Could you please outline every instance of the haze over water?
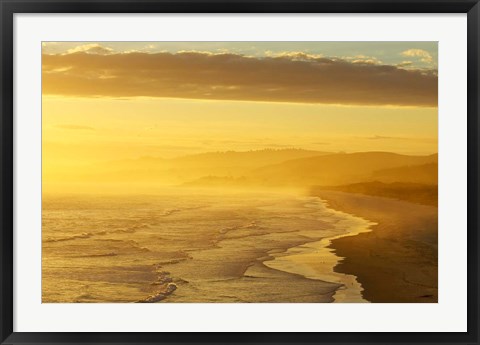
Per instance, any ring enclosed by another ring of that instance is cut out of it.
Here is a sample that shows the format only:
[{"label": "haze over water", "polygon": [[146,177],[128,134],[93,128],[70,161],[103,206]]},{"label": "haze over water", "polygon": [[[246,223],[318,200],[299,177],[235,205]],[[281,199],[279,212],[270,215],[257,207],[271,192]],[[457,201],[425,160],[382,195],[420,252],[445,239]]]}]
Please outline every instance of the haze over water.
[{"label": "haze over water", "polygon": [[[316,198],[284,193],[233,193],[225,195],[195,191],[187,191],[180,194],[168,190],[160,196],[62,197],[45,198],[43,213],[43,302],[133,302],[145,300],[149,298],[174,302],[321,302],[333,301],[332,296],[340,286],[338,281],[332,282],[307,279],[301,275],[267,267],[263,263],[292,247],[347,233],[351,230],[340,225],[345,217],[328,209]],[[166,293],[168,283],[176,287],[174,295]]]}]

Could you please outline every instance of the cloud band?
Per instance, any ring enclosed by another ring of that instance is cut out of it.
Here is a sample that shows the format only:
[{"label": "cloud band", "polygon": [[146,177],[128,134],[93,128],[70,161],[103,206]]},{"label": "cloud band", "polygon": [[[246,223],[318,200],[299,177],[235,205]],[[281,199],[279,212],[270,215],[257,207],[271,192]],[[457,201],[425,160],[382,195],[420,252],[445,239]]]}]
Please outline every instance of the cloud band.
[{"label": "cloud band", "polygon": [[159,53],[144,53],[140,52],[111,54],[90,54],[86,52],[75,52],[61,55],[43,55],[42,65],[43,87],[43,94],[90,97],[133,97],[137,96],[227,100],[312,103],[358,105],[437,106],[437,92],[438,80],[436,70],[426,70],[404,69],[400,67],[367,62],[309,56],[305,54],[293,54],[275,57],[250,57],[234,54],[216,54],[201,52]]}]

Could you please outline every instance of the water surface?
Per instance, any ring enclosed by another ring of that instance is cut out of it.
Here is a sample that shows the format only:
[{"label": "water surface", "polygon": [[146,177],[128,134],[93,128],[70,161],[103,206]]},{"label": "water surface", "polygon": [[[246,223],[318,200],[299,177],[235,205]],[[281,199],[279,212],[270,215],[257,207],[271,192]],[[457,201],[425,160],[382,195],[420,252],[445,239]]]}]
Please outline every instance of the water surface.
[{"label": "water surface", "polygon": [[[367,225],[365,221],[327,208],[319,199],[291,193],[238,193],[218,194],[202,192],[167,190],[159,196],[81,196],[43,197],[42,254],[42,302],[312,302],[359,301],[358,293],[361,289],[353,276],[342,277],[331,273],[338,259],[330,250],[329,254],[323,250],[330,239],[352,233]],[[356,292],[346,299],[341,291],[347,289],[352,282],[357,283],[349,289]],[[350,298],[357,293],[357,298]]]}]

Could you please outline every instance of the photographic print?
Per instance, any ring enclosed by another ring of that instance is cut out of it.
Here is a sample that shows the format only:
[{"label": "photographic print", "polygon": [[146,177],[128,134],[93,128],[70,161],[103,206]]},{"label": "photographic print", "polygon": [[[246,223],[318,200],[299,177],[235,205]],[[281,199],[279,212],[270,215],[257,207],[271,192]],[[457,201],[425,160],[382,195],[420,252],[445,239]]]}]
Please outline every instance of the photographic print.
[{"label": "photographic print", "polygon": [[42,303],[331,303],[437,303],[438,240],[438,42],[42,42]]}]

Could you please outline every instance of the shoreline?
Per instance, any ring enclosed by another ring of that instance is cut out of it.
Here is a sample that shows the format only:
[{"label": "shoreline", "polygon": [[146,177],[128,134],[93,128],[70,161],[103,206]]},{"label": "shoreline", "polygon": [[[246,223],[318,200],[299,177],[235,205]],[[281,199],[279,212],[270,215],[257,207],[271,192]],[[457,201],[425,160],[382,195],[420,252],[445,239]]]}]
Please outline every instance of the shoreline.
[{"label": "shoreline", "polygon": [[276,251],[272,251],[268,254],[272,259],[264,261],[264,265],[270,268],[289,273],[300,275],[308,279],[322,281],[340,285],[335,291],[332,297],[334,302],[367,303],[368,301],[362,297],[363,286],[357,281],[357,276],[351,274],[335,271],[335,267],[341,262],[343,258],[336,255],[335,250],[331,248],[332,241],[342,238],[355,236],[372,231],[371,226],[375,224],[365,219],[340,211],[330,208],[326,201],[318,197],[314,197],[320,205],[319,208],[330,213],[329,217],[335,217],[337,221],[334,227],[340,231],[348,230],[346,232],[329,235],[321,239],[308,242],[292,247],[280,252]]},{"label": "shoreline", "polygon": [[362,294],[365,299],[371,302],[390,303],[438,303],[438,211],[437,207],[414,204],[409,202],[379,197],[324,190],[316,192],[316,196],[327,202],[327,207],[367,219],[378,224],[372,226],[372,231],[359,234],[355,236],[344,237],[333,240],[329,247],[334,251],[336,255],[343,258],[334,268],[335,272],[356,276],[363,289]]}]

